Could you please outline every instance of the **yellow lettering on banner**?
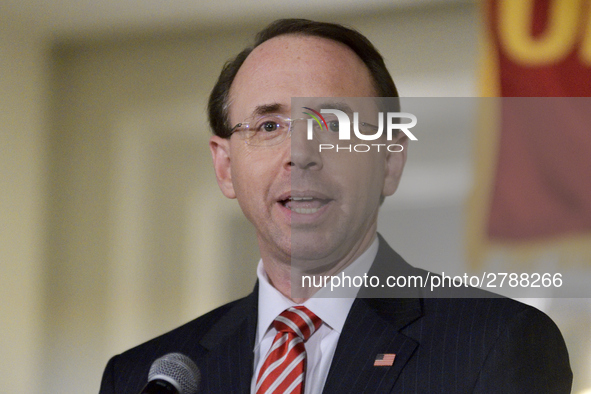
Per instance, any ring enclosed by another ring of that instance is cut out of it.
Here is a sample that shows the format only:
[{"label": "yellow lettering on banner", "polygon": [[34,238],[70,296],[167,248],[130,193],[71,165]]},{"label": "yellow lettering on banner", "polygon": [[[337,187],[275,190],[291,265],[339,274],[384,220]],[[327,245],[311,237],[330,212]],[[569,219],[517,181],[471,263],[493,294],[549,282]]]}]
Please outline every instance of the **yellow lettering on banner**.
[{"label": "yellow lettering on banner", "polygon": [[587,17],[585,21],[586,25],[584,27],[584,33],[580,50],[580,55],[581,61],[584,66],[591,67],[591,1],[587,8]]},{"label": "yellow lettering on banner", "polygon": [[551,64],[562,60],[573,49],[576,39],[580,24],[579,19],[583,4],[582,0],[550,0],[550,5],[547,26],[544,32],[538,37],[532,37],[531,30],[533,22],[533,14],[534,0],[499,0],[499,33],[501,44],[511,58],[515,61],[526,65],[537,66]]}]

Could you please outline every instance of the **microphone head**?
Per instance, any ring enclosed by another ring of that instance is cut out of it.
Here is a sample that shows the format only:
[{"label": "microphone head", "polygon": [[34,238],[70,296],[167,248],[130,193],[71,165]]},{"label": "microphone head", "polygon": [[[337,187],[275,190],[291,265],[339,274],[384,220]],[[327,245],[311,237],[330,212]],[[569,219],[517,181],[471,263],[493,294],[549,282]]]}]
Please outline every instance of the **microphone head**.
[{"label": "microphone head", "polygon": [[196,394],[201,377],[199,369],[193,361],[185,355],[178,353],[171,353],[155,360],[150,369],[148,379],[149,382],[156,379],[160,379],[165,380],[174,385],[179,390],[179,394]]}]

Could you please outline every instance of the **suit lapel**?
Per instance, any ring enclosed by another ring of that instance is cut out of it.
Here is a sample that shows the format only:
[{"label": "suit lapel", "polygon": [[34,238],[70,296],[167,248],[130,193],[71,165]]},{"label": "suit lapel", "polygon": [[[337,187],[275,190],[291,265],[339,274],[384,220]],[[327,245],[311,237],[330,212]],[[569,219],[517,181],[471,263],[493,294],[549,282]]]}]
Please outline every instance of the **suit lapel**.
[{"label": "suit lapel", "polygon": [[[399,293],[381,289],[374,291],[370,289],[362,289],[353,304],[343,328],[325,385],[324,393],[367,393],[390,392],[400,374],[419,344],[413,339],[403,334],[400,330],[422,317],[422,302],[415,291]],[[383,282],[388,275],[417,274],[417,272],[389,247],[380,236],[380,247],[376,258],[368,275],[377,275]],[[374,366],[375,358],[381,354],[395,354],[394,363],[390,366]]]},{"label": "suit lapel", "polygon": [[[418,345],[416,341],[397,331],[403,326],[420,316],[420,311],[416,309],[417,300],[400,300],[368,299],[356,299],[353,305],[341,334],[324,389],[324,393],[368,393],[389,392],[400,373],[412,355]],[[392,366],[373,366],[378,354],[396,354]],[[380,312],[380,308],[399,308],[400,315],[392,321],[388,321]]]},{"label": "suit lapel", "polygon": [[253,372],[253,351],[256,332],[258,285],[249,296],[235,304],[230,311],[219,320],[203,338],[200,343],[204,347],[209,350],[205,361],[207,371],[202,371],[203,379],[203,392],[222,393],[250,393],[251,380]]}]

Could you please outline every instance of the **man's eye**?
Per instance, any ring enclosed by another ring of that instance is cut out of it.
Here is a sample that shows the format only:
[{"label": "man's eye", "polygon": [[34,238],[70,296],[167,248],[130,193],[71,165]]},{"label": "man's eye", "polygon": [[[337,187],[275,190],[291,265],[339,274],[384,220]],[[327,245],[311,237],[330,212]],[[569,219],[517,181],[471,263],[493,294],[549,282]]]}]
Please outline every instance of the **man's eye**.
[{"label": "man's eye", "polygon": [[337,121],[332,121],[328,122],[328,127],[330,131],[337,132],[339,131],[339,122]]},{"label": "man's eye", "polygon": [[262,124],[259,129],[262,131],[268,132],[272,132],[276,131],[279,127],[279,124],[275,122],[267,121]]}]

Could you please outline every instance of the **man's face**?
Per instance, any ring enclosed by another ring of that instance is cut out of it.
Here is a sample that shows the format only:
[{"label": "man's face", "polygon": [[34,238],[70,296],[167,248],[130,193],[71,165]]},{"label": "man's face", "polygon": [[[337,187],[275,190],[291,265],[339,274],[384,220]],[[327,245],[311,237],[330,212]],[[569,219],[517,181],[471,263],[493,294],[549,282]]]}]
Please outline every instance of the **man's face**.
[{"label": "man's face", "polygon": [[[234,135],[228,140],[213,136],[210,143],[219,184],[226,197],[237,199],[245,215],[255,226],[263,261],[271,260],[288,263],[300,261],[307,266],[328,269],[358,256],[372,241],[375,232],[380,197],[392,194],[396,189],[405,159],[405,153],[388,153],[383,150],[379,153],[319,153],[317,142],[307,140],[304,125],[292,129],[292,136],[279,145],[264,147],[247,145],[240,135]],[[242,65],[231,87],[229,114],[231,126],[244,121],[263,108],[272,108],[275,113],[291,117],[291,97],[376,97],[369,70],[353,51],[342,44],[324,38],[293,35],[284,35],[272,39],[255,48]]]}]

